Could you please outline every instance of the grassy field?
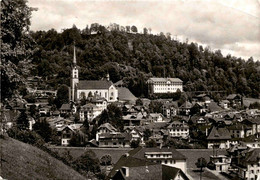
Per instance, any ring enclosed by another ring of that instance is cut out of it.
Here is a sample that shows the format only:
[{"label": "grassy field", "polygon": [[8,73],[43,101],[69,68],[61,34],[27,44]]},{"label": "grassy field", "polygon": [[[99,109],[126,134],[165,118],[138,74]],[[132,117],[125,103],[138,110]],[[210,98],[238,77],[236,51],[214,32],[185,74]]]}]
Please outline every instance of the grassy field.
[{"label": "grassy field", "polygon": [[11,180],[34,179],[44,180],[49,179],[78,180],[87,179],[81,175],[77,172],[71,168],[67,166],[62,162],[54,158],[47,153],[37,148],[32,146],[13,139],[6,137],[4,139],[0,138],[1,155],[1,159],[0,176],[5,179]]},{"label": "grassy field", "polygon": [[118,161],[121,156],[131,150],[131,148],[97,148],[85,147],[87,148],[81,147],[52,147],[51,149],[54,151],[58,152],[61,156],[65,151],[70,151],[70,153],[74,159],[75,159],[82,155],[85,151],[90,150],[92,150],[98,156],[96,157],[100,159],[103,155],[110,154],[112,158],[112,163],[114,163],[114,164]]}]

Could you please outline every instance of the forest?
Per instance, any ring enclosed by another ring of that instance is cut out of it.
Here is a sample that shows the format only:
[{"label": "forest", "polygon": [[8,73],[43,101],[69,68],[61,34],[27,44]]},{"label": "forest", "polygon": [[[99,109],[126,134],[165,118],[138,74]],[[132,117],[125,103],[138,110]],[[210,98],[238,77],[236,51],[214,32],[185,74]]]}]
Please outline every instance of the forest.
[{"label": "forest", "polygon": [[[29,32],[35,42],[36,50],[32,57],[33,63],[37,65],[33,72],[34,75],[38,75],[48,79],[48,84],[53,87],[63,84],[69,85],[70,71],[72,63],[74,44],[76,48],[77,64],[80,69],[80,79],[102,79],[108,72],[111,79],[114,83],[122,79],[124,85],[130,89],[135,96],[140,97],[147,97],[146,80],[150,77],[154,76],[159,77],[177,77],[183,80],[184,87],[184,91],[188,92],[193,91],[218,91],[222,92],[226,95],[233,93],[238,93],[248,97],[258,98],[260,94],[260,61],[254,62],[252,57],[246,60],[229,55],[223,56],[220,50],[213,51],[208,47],[204,48],[196,43],[180,42],[172,39],[163,33],[159,35],[148,34],[146,30],[144,34],[131,33],[116,29],[110,30],[99,24],[94,23],[82,30],[78,29],[74,24],[72,28],[64,30],[60,33],[53,29],[46,31]],[[224,95],[216,93],[217,96]]]}]

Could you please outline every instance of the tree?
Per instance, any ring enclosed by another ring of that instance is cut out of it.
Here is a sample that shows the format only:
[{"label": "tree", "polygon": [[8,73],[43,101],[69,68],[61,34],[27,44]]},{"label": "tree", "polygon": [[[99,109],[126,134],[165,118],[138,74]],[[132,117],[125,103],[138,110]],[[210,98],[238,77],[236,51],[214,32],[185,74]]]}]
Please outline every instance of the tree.
[{"label": "tree", "polygon": [[86,142],[82,141],[82,137],[77,131],[75,134],[74,132],[70,141],[69,140],[69,145],[73,147],[80,147],[85,145],[85,143]]},{"label": "tree", "polygon": [[144,141],[147,141],[152,134],[151,130],[149,129],[145,129],[143,133],[144,139]]},{"label": "tree", "polygon": [[34,9],[27,6],[27,0],[18,0],[14,1],[2,0],[1,3],[1,59],[3,63],[9,60],[16,64],[22,59],[27,56],[31,53],[32,44],[32,40],[29,34],[29,29],[31,14]]},{"label": "tree", "polygon": [[148,29],[145,27],[143,30],[143,32],[145,35],[148,34]]},{"label": "tree", "polygon": [[132,147],[130,148],[135,148],[139,147],[140,143],[140,142],[139,138],[138,140],[133,140],[130,145]]},{"label": "tree", "polygon": [[57,91],[57,96],[55,100],[56,107],[59,108],[60,108],[62,104],[70,102],[69,101],[69,90],[68,86],[63,84],[63,85],[60,86]]},{"label": "tree", "polygon": [[103,165],[108,166],[106,165],[111,165],[112,161],[112,159],[111,155],[107,154],[103,156],[102,156],[100,160],[100,164]]},{"label": "tree", "polygon": [[202,175],[203,169],[204,168],[207,166],[207,162],[205,158],[201,157],[202,158],[198,158],[197,162],[194,164],[198,167],[196,168],[200,168],[200,180]]},{"label": "tree", "polygon": [[137,27],[133,25],[132,27],[131,25],[131,31],[137,33],[138,32]]},{"label": "tree", "polygon": [[139,98],[136,100],[136,105],[138,105],[142,106],[143,104],[142,100]]},{"label": "tree", "polygon": [[29,123],[27,115],[24,109],[19,116],[17,120],[17,127],[21,130],[25,130],[29,128]]},{"label": "tree", "polygon": [[45,118],[43,121],[37,121],[33,126],[33,130],[37,133],[43,138],[45,142],[49,142],[51,140],[52,134],[52,130],[49,124],[46,120]]},{"label": "tree", "polygon": [[94,152],[90,150],[89,150],[75,160],[74,163],[76,167],[77,171],[85,173],[90,172],[96,173],[100,172],[100,167],[99,165],[100,163]]},{"label": "tree", "polygon": [[150,140],[145,142],[146,147],[149,147],[147,148],[152,147],[157,147],[156,141],[153,139]]},{"label": "tree", "polygon": [[86,135],[88,132],[89,134],[89,124],[87,114],[86,117],[83,123],[83,126],[85,130]]}]

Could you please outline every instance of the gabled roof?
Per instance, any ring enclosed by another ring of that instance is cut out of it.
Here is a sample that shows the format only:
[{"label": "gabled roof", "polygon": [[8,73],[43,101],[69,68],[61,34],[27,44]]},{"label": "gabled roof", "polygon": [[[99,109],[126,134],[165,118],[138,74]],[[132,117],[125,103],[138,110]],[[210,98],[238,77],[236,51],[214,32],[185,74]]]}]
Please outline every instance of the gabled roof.
[{"label": "gabled roof", "polygon": [[227,140],[231,139],[231,136],[227,128],[223,127],[216,127],[214,126],[211,130],[208,137],[206,138],[209,140]]},{"label": "gabled roof", "polygon": [[179,121],[173,121],[168,127],[167,125],[167,129],[175,128],[179,129],[188,128],[189,126],[185,123],[183,123]]},{"label": "gabled roof", "polygon": [[218,106],[216,102],[211,102],[208,104],[208,108],[211,112],[220,111],[223,109],[219,106]]},{"label": "gabled roof", "polygon": [[118,96],[119,100],[124,101],[133,101],[135,102],[137,98],[132,94],[128,88],[123,87],[119,87],[117,88],[118,90]]},{"label": "gabled roof", "polygon": [[189,102],[187,101],[183,103],[179,108],[183,108],[188,109],[192,108],[192,104]]},{"label": "gabled roof", "polygon": [[78,85],[78,89],[95,89],[93,90],[98,89],[108,89],[114,84],[110,81],[104,80],[82,80],[80,81],[79,81]]},{"label": "gabled roof", "polygon": [[237,97],[240,98],[241,98],[241,95],[237,94],[232,94],[228,95],[226,99],[228,100],[232,100]]},{"label": "gabled roof", "polygon": [[259,162],[260,156],[260,148],[255,148],[257,149],[253,149],[253,150],[248,152],[246,155],[244,160],[243,161],[248,164],[250,163],[254,163]]},{"label": "gabled roof", "polygon": [[105,123],[105,124],[100,125],[98,129],[102,128],[106,128],[111,132],[117,132],[118,130],[109,123]]},{"label": "gabled roof", "polygon": [[71,110],[71,105],[69,104],[62,104],[61,108],[59,109],[62,110]]}]

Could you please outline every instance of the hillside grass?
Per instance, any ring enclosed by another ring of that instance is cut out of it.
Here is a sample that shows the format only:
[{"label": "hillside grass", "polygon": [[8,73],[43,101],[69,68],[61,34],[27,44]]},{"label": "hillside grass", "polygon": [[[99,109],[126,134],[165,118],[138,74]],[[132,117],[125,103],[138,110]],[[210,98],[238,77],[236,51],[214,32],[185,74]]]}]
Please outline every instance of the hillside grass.
[{"label": "hillside grass", "polygon": [[0,176],[5,179],[19,180],[22,179],[58,179],[67,180],[65,179],[71,180],[75,179],[76,180],[86,179],[86,178],[62,162],[49,155],[49,154],[33,146],[19,141],[8,137],[3,137],[5,138],[0,138],[1,156],[1,161]]}]

